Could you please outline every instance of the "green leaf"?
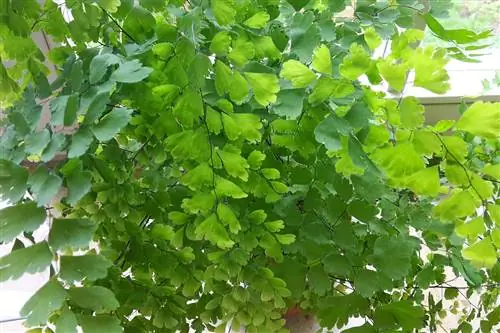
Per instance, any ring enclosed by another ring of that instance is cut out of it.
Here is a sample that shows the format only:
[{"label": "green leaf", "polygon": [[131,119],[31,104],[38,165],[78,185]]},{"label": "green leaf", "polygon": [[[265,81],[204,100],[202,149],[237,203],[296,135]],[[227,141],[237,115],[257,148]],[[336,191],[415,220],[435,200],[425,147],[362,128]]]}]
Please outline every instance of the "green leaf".
[{"label": "green leaf", "polygon": [[70,205],[74,205],[87,193],[88,193],[91,187],[91,173],[87,171],[75,171],[66,177],[66,184],[69,192],[67,198],[66,196],[66,200]]},{"label": "green leaf", "polygon": [[355,289],[357,293],[364,297],[368,298],[373,296],[380,288],[378,281],[378,276],[377,272],[371,270],[363,269],[356,273],[353,280]]},{"label": "green leaf", "polygon": [[299,11],[304,7],[311,1],[309,0],[287,0],[288,3],[293,6],[293,8],[297,11]]},{"label": "green leaf", "polygon": [[101,255],[96,255],[86,254],[88,255],[76,256],[60,256],[60,278],[69,282],[86,280],[93,281],[105,278],[107,275],[108,268],[112,266],[112,262]]},{"label": "green leaf", "polygon": [[82,328],[83,333],[105,332],[108,333],[122,333],[123,329],[120,325],[119,319],[114,316],[102,315],[91,316],[89,315],[82,315],[78,317],[78,321]]},{"label": "green leaf", "polygon": [[93,140],[93,136],[91,131],[87,128],[80,128],[77,133],[72,136],[68,151],[68,158],[73,158],[82,156],[88,149]]},{"label": "green leaf", "polygon": [[253,169],[258,169],[261,167],[262,163],[266,158],[266,155],[259,151],[255,150],[251,152],[247,159],[249,166]]},{"label": "green leaf", "polygon": [[86,308],[98,312],[106,312],[115,310],[119,307],[119,303],[116,299],[114,293],[110,290],[104,287],[98,286],[90,286],[88,287],[71,288],[68,292],[69,298],[77,305],[81,307]]},{"label": "green leaf", "polygon": [[346,135],[350,129],[349,125],[343,118],[339,118],[332,114],[326,118],[315,128],[314,132],[316,140],[320,143],[324,144],[327,149],[331,151],[339,151],[342,147],[340,136],[342,135]]},{"label": "green leaf", "polygon": [[215,0],[211,2],[211,8],[218,23],[223,26],[228,25],[235,23],[236,11],[235,4],[235,0]]},{"label": "green leaf", "polygon": [[308,281],[313,292],[323,297],[331,288],[332,284],[328,276],[319,265],[310,268],[308,276]]},{"label": "green leaf", "polygon": [[296,60],[287,60],[283,65],[283,67],[280,73],[280,76],[292,82],[292,85],[296,88],[305,88],[316,79],[316,75],[306,66]]},{"label": "green leaf", "polygon": [[344,57],[343,61],[339,68],[340,74],[344,77],[350,80],[356,80],[360,76],[368,71],[371,66],[371,61],[370,56],[363,47],[357,44],[351,44],[348,55]]},{"label": "green leaf", "polygon": [[286,90],[280,90],[277,96],[277,101],[272,107],[272,112],[282,117],[289,119],[296,119],[302,114],[303,108],[303,101],[305,97],[305,90],[301,89],[288,89]]},{"label": "green leaf", "polygon": [[46,129],[41,130],[43,131],[30,134],[25,138],[25,149],[26,153],[31,154],[41,154],[44,149],[46,148],[50,141],[50,136],[51,138],[50,132]]},{"label": "green leaf", "polygon": [[136,59],[129,61],[120,64],[118,68],[111,74],[110,80],[126,83],[135,83],[143,80],[148,77],[151,73],[153,69],[147,67],[143,67],[140,61]]},{"label": "green leaf", "polygon": [[374,320],[376,326],[382,329],[396,329],[400,327],[408,331],[424,327],[424,317],[425,313],[422,307],[412,305],[410,301],[398,301],[395,302],[378,306],[375,311]]},{"label": "green leaf", "polygon": [[31,201],[30,202],[22,203],[0,210],[0,243],[8,243],[23,232],[30,232],[35,230],[45,221],[46,217],[45,209],[37,206],[35,202]]},{"label": "green leaf", "polygon": [[478,101],[471,105],[462,115],[455,126],[455,130],[462,130],[487,139],[497,139],[500,135],[500,103],[494,103]]},{"label": "green leaf", "polygon": [[87,219],[54,219],[52,226],[49,233],[49,243],[53,249],[62,249],[66,247],[79,248],[83,248],[88,246],[97,227],[96,224]]},{"label": "green leaf", "polygon": [[0,258],[0,282],[6,281],[10,279],[16,280],[26,273],[32,274],[44,271],[50,264],[53,256],[46,242],[42,242],[31,246],[14,251]]},{"label": "green leaf", "polygon": [[378,48],[382,42],[381,38],[373,27],[370,27],[364,30],[364,37],[365,41],[371,50],[374,50]]},{"label": "green leaf", "polygon": [[314,50],[312,64],[312,68],[318,72],[330,75],[332,74],[332,68],[331,55],[329,50],[327,46],[323,44],[322,44]]},{"label": "green leaf", "polygon": [[98,124],[92,127],[92,131],[95,136],[99,141],[103,142],[111,140],[121,129],[127,125],[130,120],[131,116],[133,110],[126,108],[115,108],[100,120]]},{"label": "green leaf", "polygon": [[62,151],[64,146],[66,142],[65,135],[61,133],[56,133],[52,135],[52,138],[49,144],[43,152],[41,159],[42,161],[47,162],[53,159],[57,153]]},{"label": "green leaf", "polygon": [[8,201],[14,203],[18,201],[25,195],[27,188],[28,171],[24,168],[15,164],[10,161],[0,159],[0,199]]},{"label": "green leaf", "polygon": [[119,64],[120,60],[117,56],[111,53],[105,53],[107,54],[102,54],[95,56],[92,60],[90,64],[90,69],[89,80],[92,85],[100,81],[104,76],[109,66]]},{"label": "green leaf", "polygon": [[254,96],[257,102],[263,106],[266,106],[272,103],[276,102],[277,98],[276,94],[280,91],[279,81],[275,74],[259,73],[244,73],[247,80],[253,90]]},{"label": "green leaf", "polygon": [[409,273],[411,266],[410,258],[414,255],[415,251],[414,243],[411,239],[399,237],[379,237],[375,242],[373,249],[373,255],[374,265],[377,269],[377,271],[395,280],[403,278]]},{"label": "green leaf", "polygon": [[269,14],[265,11],[260,11],[255,14],[246,20],[243,24],[251,28],[257,29],[264,28],[266,24],[269,20],[270,18]]},{"label": "green leaf", "polygon": [[33,192],[36,196],[36,201],[39,206],[43,206],[49,204],[52,200],[59,192],[62,185],[62,179],[54,174],[49,173],[45,166],[42,165],[37,168],[37,170],[29,177],[28,182]]},{"label": "green leaf", "polygon": [[445,29],[430,13],[426,13],[424,16],[426,24],[437,37],[446,41],[452,41],[458,44],[466,44],[476,42],[481,40],[487,38],[491,37],[492,30],[487,30],[482,32],[478,34],[472,31],[464,29]]},{"label": "green leaf", "polygon": [[314,21],[314,15],[312,11],[307,11],[303,13],[296,13],[293,17],[292,22],[289,28],[288,34],[291,40],[291,53],[296,55],[301,62],[308,63],[312,60],[311,59],[314,50],[318,45],[321,39],[320,35],[320,31],[317,25]]},{"label": "green leaf", "polygon": [[21,316],[26,317],[25,324],[29,327],[43,325],[48,321],[48,319],[52,312],[60,308],[64,303],[66,296],[66,292],[65,290],[56,279],[51,279],[38,290],[24,305],[20,312]]},{"label": "green leaf", "polygon": [[55,323],[56,329],[56,333],[76,333],[78,324],[76,317],[73,312],[66,307],[64,307],[64,308],[60,315],[57,319]]},{"label": "green leaf", "polygon": [[463,258],[470,260],[473,265],[477,267],[481,267],[492,268],[497,262],[497,252],[495,248],[492,243],[490,238],[485,238],[481,240],[464,249],[462,252]]}]

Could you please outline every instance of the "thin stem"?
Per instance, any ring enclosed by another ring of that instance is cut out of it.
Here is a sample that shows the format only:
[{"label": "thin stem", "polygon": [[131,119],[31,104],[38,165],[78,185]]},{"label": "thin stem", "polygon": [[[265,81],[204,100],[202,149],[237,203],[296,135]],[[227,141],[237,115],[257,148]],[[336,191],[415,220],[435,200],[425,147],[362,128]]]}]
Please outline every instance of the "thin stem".
[{"label": "thin stem", "polygon": [[134,38],[120,25],[103,7],[99,6],[101,9],[106,15],[121,31],[130,39],[135,43],[137,44],[138,43],[136,39]]}]

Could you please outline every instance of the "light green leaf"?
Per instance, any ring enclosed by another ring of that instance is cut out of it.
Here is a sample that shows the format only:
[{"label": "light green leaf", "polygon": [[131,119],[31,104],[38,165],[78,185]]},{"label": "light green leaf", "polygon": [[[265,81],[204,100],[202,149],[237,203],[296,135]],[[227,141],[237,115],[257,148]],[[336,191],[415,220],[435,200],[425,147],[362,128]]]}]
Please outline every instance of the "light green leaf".
[{"label": "light green leaf", "polygon": [[376,30],[372,27],[370,27],[364,30],[364,37],[365,41],[371,50],[373,50],[377,49],[380,45],[382,41],[381,37],[377,34]]},{"label": "light green leaf", "polygon": [[283,65],[283,67],[280,73],[280,76],[292,82],[292,85],[296,88],[305,88],[316,79],[316,75],[306,66],[296,60],[287,60]]},{"label": "light green leaf", "polygon": [[261,73],[243,73],[253,90],[254,96],[258,103],[262,105],[262,106],[266,106],[272,103],[276,102],[277,98],[276,94],[280,91],[279,81],[275,74]]},{"label": "light green leaf", "polygon": [[243,24],[251,28],[257,29],[264,28],[266,24],[269,20],[270,18],[269,14],[265,11],[260,11],[255,14],[246,20]]},{"label": "light green leaf", "polygon": [[197,226],[195,232],[198,237],[204,238],[214,244],[223,249],[230,248],[235,244],[229,237],[226,230],[220,222],[215,214],[212,214]]},{"label": "light green leaf", "polygon": [[295,242],[296,236],[292,234],[276,234],[275,236],[280,244],[287,245],[291,244]]},{"label": "light green leaf", "polygon": [[483,168],[482,172],[487,175],[492,177],[495,179],[500,180],[500,163],[498,164],[493,164],[495,165],[489,164],[485,165]]},{"label": "light green leaf", "polygon": [[118,68],[111,74],[110,80],[126,83],[135,83],[143,80],[149,76],[154,69],[147,67],[143,67],[140,61],[136,59],[129,61],[120,64]]},{"label": "light green leaf", "polygon": [[497,262],[497,257],[495,248],[492,243],[490,238],[485,238],[466,248],[462,252],[463,258],[470,260],[473,265],[477,267],[481,267],[492,268]]},{"label": "light green leaf", "polygon": [[425,48],[418,48],[412,52],[412,58],[415,71],[415,79],[414,84],[415,86],[424,88],[435,93],[442,94],[449,90],[450,86],[448,73],[445,67],[448,61],[446,54],[443,50],[435,50],[432,45]]},{"label": "light green leaf", "polygon": [[111,13],[116,13],[121,4],[121,1],[119,0],[98,0],[99,5],[106,10]]},{"label": "light green leaf", "polygon": [[377,65],[380,75],[387,81],[391,88],[392,88],[398,92],[401,92],[404,88],[409,70],[409,66],[405,63],[394,63],[391,59],[387,58],[378,61]]},{"label": "light green leaf", "polygon": [[92,131],[97,139],[102,142],[108,141],[112,139],[121,129],[127,125],[130,119],[133,110],[126,108],[115,108],[100,120],[98,124],[92,127]]},{"label": "light green leaf", "polygon": [[42,325],[46,324],[50,315],[51,315],[53,311],[57,310],[62,306],[66,296],[66,291],[56,279],[51,279],[38,290],[24,305],[20,312],[21,316],[26,318],[25,322],[26,326],[30,327]]},{"label": "light green leaf", "polygon": [[77,333],[77,329],[78,323],[76,317],[72,311],[67,307],[64,307],[63,311],[61,313],[55,323],[56,329],[56,333]]},{"label": "light green leaf", "polygon": [[470,221],[463,223],[460,224],[456,226],[455,231],[459,236],[466,238],[474,239],[478,236],[483,234],[485,231],[485,226],[484,219],[481,217],[476,217]]},{"label": "light green leaf", "polygon": [[399,107],[401,113],[400,115],[401,123],[405,128],[414,129],[418,128],[424,124],[424,110],[425,112],[424,106],[420,103],[416,97],[410,96],[411,97],[406,97],[402,99]]},{"label": "light green leaf", "polygon": [[327,46],[323,44],[322,44],[315,49],[313,53],[312,68],[317,71],[322,73],[331,75],[332,73],[332,68],[331,55],[329,50]]},{"label": "light green leaf", "polygon": [[266,155],[259,151],[255,150],[251,152],[247,159],[248,163],[250,167],[251,168],[255,170],[255,169],[259,169],[261,167],[262,163],[266,158]]},{"label": "light green leaf", "polygon": [[88,246],[97,227],[97,225],[88,219],[54,219],[52,226],[49,233],[49,243],[53,249],[61,249],[66,247],[79,248],[83,248]]},{"label": "light green leaf", "polygon": [[173,114],[178,122],[187,128],[192,128],[194,123],[198,121],[199,117],[203,117],[203,105],[202,98],[199,93],[191,90],[186,90],[178,100],[173,110]]},{"label": "light green leaf", "polygon": [[487,139],[497,139],[500,135],[500,103],[494,103],[478,101],[471,105],[462,115],[455,127],[456,130],[462,130]]},{"label": "light green leaf", "polygon": [[10,279],[16,280],[26,273],[32,274],[44,271],[50,265],[53,256],[46,242],[42,242],[32,246],[13,251],[7,255],[0,258],[0,282],[6,281]]},{"label": "light green leaf", "polygon": [[234,103],[238,104],[242,104],[247,98],[249,94],[249,88],[248,83],[243,76],[236,69],[233,73],[231,84],[229,88],[229,94],[230,98]]},{"label": "light green leaf", "polygon": [[239,222],[235,214],[231,208],[226,205],[220,203],[217,207],[217,212],[219,219],[220,217],[221,222],[228,226],[230,231],[235,234],[237,234],[241,229],[240,223]]},{"label": "light green leaf", "polygon": [[418,171],[409,177],[407,185],[411,190],[417,194],[421,195],[425,195],[433,197],[439,193],[440,187],[440,182],[439,171],[438,166],[433,166]]},{"label": "light green leaf", "polygon": [[370,55],[368,53],[363,47],[357,44],[351,44],[348,55],[344,57],[343,61],[339,68],[340,74],[344,77],[350,80],[356,80],[360,76],[365,73],[370,69],[371,63]]},{"label": "light green leaf", "polygon": [[215,190],[219,196],[224,196],[231,197],[237,199],[246,198],[248,195],[238,186],[234,183],[226,179],[219,176],[216,177],[215,186]]},{"label": "light green leaf", "polygon": [[443,221],[452,221],[458,218],[473,215],[478,207],[480,206],[481,202],[477,197],[478,196],[472,194],[469,190],[465,190],[457,189],[451,193],[451,195],[441,201],[438,205],[433,208],[433,212],[434,216],[439,217]]},{"label": "light green leaf", "polygon": [[210,46],[210,52],[214,53],[218,56],[222,56],[227,55],[230,49],[231,43],[231,37],[228,32],[224,31],[220,31],[213,37]]},{"label": "light green leaf", "polygon": [[0,210],[0,243],[8,243],[23,232],[30,232],[35,230],[45,221],[46,217],[45,209],[41,207],[37,207],[36,202],[30,201],[25,203],[21,203],[14,206],[8,207]]},{"label": "light green leaf", "polygon": [[100,81],[104,76],[109,66],[119,64],[120,60],[117,56],[111,53],[102,54],[95,56],[92,60],[90,64],[90,69],[89,80],[92,85]]},{"label": "light green leaf", "polygon": [[215,134],[219,134],[222,130],[222,125],[221,114],[212,108],[208,106],[207,105],[206,112],[206,120],[207,126],[209,131]]},{"label": "light green leaf", "polygon": [[215,0],[211,2],[211,7],[218,24],[219,23],[222,26],[234,24],[236,15],[235,0]]},{"label": "light green leaf", "polygon": [[106,258],[100,255],[86,254],[88,255],[76,256],[60,256],[60,278],[69,282],[86,280],[93,281],[107,277],[108,268],[112,266],[112,262]]},{"label": "light green leaf", "polygon": [[220,96],[224,96],[225,93],[229,91],[232,84],[232,72],[230,68],[226,64],[219,60],[217,60],[215,64],[215,85],[217,92]]},{"label": "light green leaf", "polygon": [[115,333],[122,333],[123,329],[120,325],[120,321],[116,316],[102,315],[91,316],[89,315],[82,315],[78,317],[78,321],[82,328],[83,333],[94,333],[98,332]]},{"label": "light green leaf", "polygon": [[216,153],[218,157],[222,160],[222,164],[224,168],[229,175],[233,177],[243,179],[241,180],[248,181],[248,174],[247,170],[249,166],[246,160],[239,154],[234,153],[226,150],[218,150]]},{"label": "light green leaf", "polygon": [[73,158],[82,156],[88,149],[93,140],[93,136],[91,131],[85,127],[79,129],[77,133],[72,136],[68,151],[68,158]]},{"label": "light green leaf", "polygon": [[119,303],[116,299],[114,293],[110,290],[104,287],[98,286],[91,286],[87,287],[81,287],[77,288],[75,287],[71,288],[68,292],[69,298],[76,304],[81,307],[90,309],[97,312],[102,312],[113,311],[119,307]]}]

